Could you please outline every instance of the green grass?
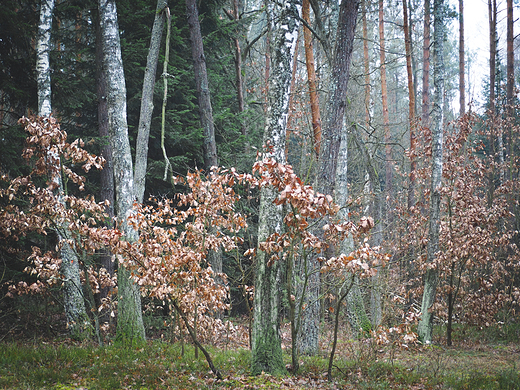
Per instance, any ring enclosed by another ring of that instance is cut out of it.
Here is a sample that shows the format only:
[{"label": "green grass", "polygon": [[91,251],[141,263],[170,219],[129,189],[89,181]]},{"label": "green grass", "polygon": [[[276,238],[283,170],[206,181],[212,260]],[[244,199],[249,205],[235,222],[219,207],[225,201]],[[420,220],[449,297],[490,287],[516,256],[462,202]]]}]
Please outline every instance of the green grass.
[{"label": "green grass", "polygon": [[[307,388],[384,389],[436,388],[443,389],[520,389],[520,376],[518,360],[513,348],[495,348],[491,345],[485,350],[465,350],[434,347],[405,352],[397,352],[390,357],[388,349],[361,342],[350,342],[338,355],[333,372],[335,384],[327,382],[324,374],[327,370],[328,359],[325,353],[319,356],[301,358],[300,373],[296,376],[275,377],[269,375],[249,376],[250,352],[244,349],[225,350],[208,347],[216,366],[223,372],[224,380],[217,383],[202,355],[196,360],[192,345],[186,345],[185,354],[181,356],[181,346],[153,340],[142,347],[104,346],[36,343],[4,343],[0,345],[0,389],[122,389],[251,389],[261,388],[270,389],[286,388],[301,389]],[[284,358],[288,364],[291,357],[286,354]]]}]

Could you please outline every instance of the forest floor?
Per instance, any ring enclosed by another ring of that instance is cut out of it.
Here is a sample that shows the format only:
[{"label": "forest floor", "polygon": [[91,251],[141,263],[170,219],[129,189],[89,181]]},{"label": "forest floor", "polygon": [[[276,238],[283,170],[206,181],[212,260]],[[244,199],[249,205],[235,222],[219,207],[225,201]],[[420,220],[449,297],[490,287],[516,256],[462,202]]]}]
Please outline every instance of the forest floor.
[{"label": "forest floor", "polygon": [[[426,347],[414,346],[405,350],[386,345],[377,345],[369,339],[352,340],[347,333],[341,335],[334,363],[333,379],[330,383],[326,376],[330,335],[325,328],[321,355],[313,357],[302,357],[298,375],[289,373],[285,376],[249,375],[250,352],[247,346],[247,331],[244,322],[240,320],[235,337],[222,336],[208,347],[216,365],[223,375],[223,380],[217,380],[210,371],[202,353],[196,359],[192,344],[166,341],[165,334],[138,347],[127,347],[115,345],[98,346],[92,343],[76,343],[62,336],[15,339],[6,336],[0,345],[0,389],[250,389],[520,389],[520,342],[518,336],[520,328],[484,330],[464,329],[457,330],[454,347],[444,347],[439,344]],[[290,338],[286,324],[282,332],[285,361],[290,367]]]}]

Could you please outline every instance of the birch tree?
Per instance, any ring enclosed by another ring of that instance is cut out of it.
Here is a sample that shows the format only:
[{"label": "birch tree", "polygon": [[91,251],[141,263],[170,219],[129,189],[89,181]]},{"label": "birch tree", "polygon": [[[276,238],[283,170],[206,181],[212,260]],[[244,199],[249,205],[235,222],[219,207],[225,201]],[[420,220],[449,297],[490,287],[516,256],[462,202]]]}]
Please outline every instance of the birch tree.
[{"label": "birch tree", "polygon": [[[131,242],[135,241],[138,233],[128,224],[128,219],[132,212],[133,204],[136,199],[134,189],[132,159],[128,134],[128,128],[126,112],[126,89],[121,56],[121,50],[118,26],[116,5],[114,0],[99,0],[99,11],[102,37],[103,41],[103,62],[107,85],[106,91],[108,118],[109,136],[112,147],[116,198],[115,207],[117,226],[125,235],[125,239]],[[139,342],[145,340],[145,332],[142,318],[140,293],[138,287],[131,278],[130,271],[119,265],[118,270],[118,315],[116,339],[125,342]]]},{"label": "birch tree", "polygon": [[418,334],[422,341],[429,344],[432,340],[433,318],[432,307],[435,301],[438,276],[435,262],[439,246],[440,216],[443,157],[443,133],[444,111],[444,60],[443,56],[445,27],[444,8],[444,0],[435,0],[433,12],[434,20],[434,42],[433,46],[434,62],[434,84],[432,142],[432,162],[429,219],[429,238],[427,246],[427,268],[424,278],[424,289],[421,307],[421,319],[418,326]]},{"label": "birch tree", "polygon": [[[267,154],[279,162],[285,162],[285,144],[291,74],[291,67],[298,33],[300,8],[296,0],[282,3],[269,2],[266,8],[266,12],[270,13],[268,20],[271,24],[270,29],[272,35],[270,58],[272,71],[268,80],[268,93],[266,111],[266,121],[263,142],[269,147]],[[257,374],[262,372],[271,373],[280,373],[285,371],[282,355],[280,329],[280,312],[282,273],[280,261],[268,265],[269,257],[265,252],[258,250],[256,260],[254,307],[254,319],[252,333],[252,373]],[[282,207],[273,203],[276,197],[276,191],[272,188],[266,187],[261,190],[258,242],[263,242],[272,234],[276,232],[280,233],[283,225]]]},{"label": "birch tree", "polygon": [[[67,226],[58,224],[57,233],[60,247],[61,267],[61,272],[63,279],[63,298],[67,324],[71,335],[75,338],[82,339],[89,335],[90,329],[90,322],[86,311],[80,276],[80,268],[78,256],[72,247],[69,240],[71,239]],[[49,58],[51,46],[51,35],[53,12],[55,4],[54,0],[41,0],[40,19],[38,31],[38,38],[36,48],[37,55],[36,64],[38,92],[38,114],[45,117],[49,117],[52,111],[51,94],[51,72]],[[61,175],[61,159],[53,153],[49,151],[48,158],[56,168],[51,173],[51,178],[60,203],[64,206],[63,195],[64,190]]]}]

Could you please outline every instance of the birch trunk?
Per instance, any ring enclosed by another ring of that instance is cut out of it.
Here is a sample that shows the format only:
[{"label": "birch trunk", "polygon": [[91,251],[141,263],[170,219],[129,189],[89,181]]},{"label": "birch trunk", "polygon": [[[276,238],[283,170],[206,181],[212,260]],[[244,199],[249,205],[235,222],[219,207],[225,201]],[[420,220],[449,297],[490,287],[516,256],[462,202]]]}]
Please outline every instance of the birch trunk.
[{"label": "birch trunk", "polygon": [[[266,122],[264,134],[264,144],[272,146],[269,155],[280,162],[284,162],[285,146],[285,140],[291,76],[291,67],[295,49],[299,24],[299,7],[294,0],[278,5],[268,2],[267,11],[273,13],[269,20],[278,20],[277,24],[270,27],[274,38],[271,43],[272,51],[270,55],[272,66],[268,84],[268,100],[266,110]],[[280,310],[282,275],[280,262],[274,262],[271,266],[267,265],[269,259],[265,252],[258,250],[256,261],[254,308],[254,319],[252,333],[252,371],[254,375],[263,372],[274,374],[285,372],[282,354],[280,332]],[[269,187],[261,189],[258,242],[265,241],[268,236],[275,232],[281,233],[283,223],[282,207],[273,203],[276,196],[274,189]]]},{"label": "birch trunk", "polygon": [[421,340],[428,344],[432,342],[433,318],[432,307],[435,301],[438,273],[435,263],[439,245],[440,215],[443,157],[443,132],[444,110],[444,77],[443,38],[446,27],[444,17],[444,0],[434,0],[434,88],[433,111],[432,148],[432,164],[431,195],[429,217],[429,238],[427,246],[427,259],[428,267],[424,280],[424,289],[421,309],[422,315],[418,327],[418,333]]},{"label": "birch trunk", "polygon": [[[133,171],[126,113],[126,89],[121,56],[121,51],[117,17],[116,5],[114,0],[99,0],[99,11],[104,50],[103,62],[107,84],[106,88],[109,135],[112,147],[116,198],[115,209],[117,220],[117,226],[125,235],[125,239],[131,242],[136,241],[138,233],[128,223],[128,219],[132,212],[133,204],[136,199],[133,182]],[[145,340],[145,332],[142,318],[140,293],[138,287],[131,278],[130,272],[119,263],[118,272],[118,315],[116,340],[127,343],[138,343]]]},{"label": "birch trunk", "polygon": [[[67,322],[67,326],[72,337],[78,339],[83,339],[89,336],[91,331],[90,322],[86,311],[80,278],[80,272],[78,256],[71,246],[70,235],[65,222],[57,230],[60,249],[60,256],[62,261],[60,270],[63,278],[63,294],[64,306]],[[55,4],[54,0],[42,0],[41,5],[36,50],[37,54],[36,63],[38,94],[38,115],[47,117],[51,115],[52,108],[51,97],[51,73],[49,57],[51,46],[51,34],[53,13]],[[49,154],[49,161],[55,161],[58,166],[51,179],[56,184],[58,201],[65,207],[62,197],[63,189],[61,174],[61,163],[59,157]]]},{"label": "birch trunk", "polygon": [[136,146],[134,183],[137,201],[143,203],[145,188],[149,137],[151,122],[153,111],[153,95],[156,78],[156,72],[158,60],[163,29],[166,19],[164,11],[168,4],[167,0],[158,0],[157,4],[155,17],[152,29],[151,37],[144,77],[142,91],[140,113]]}]

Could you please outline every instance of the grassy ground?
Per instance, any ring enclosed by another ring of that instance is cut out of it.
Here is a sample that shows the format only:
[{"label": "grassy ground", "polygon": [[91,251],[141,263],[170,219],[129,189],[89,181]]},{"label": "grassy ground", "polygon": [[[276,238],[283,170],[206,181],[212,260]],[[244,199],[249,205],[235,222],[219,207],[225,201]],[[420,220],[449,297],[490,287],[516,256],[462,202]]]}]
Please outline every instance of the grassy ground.
[{"label": "grassy ground", "polygon": [[[66,339],[56,340],[36,340],[21,342],[5,342],[0,345],[0,388],[5,389],[225,389],[303,389],[311,388],[340,389],[520,389],[520,344],[504,340],[485,340],[489,332],[458,339],[456,347],[446,348],[435,346],[424,348],[418,347],[405,351],[375,345],[368,340],[354,341],[343,338],[338,351],[332,382],[328,382],[325,375],[327,364],[326,353],[322,356],[302,358],[300,374],[275,377],[267,375],[249,376],[250,353],[247,348],[232,345],[209,348],[216,364],[223,374],[224,380],[216,381],[202,356],[195,358],[193,348],[187,345],[183,356],[179,343],[173,344],[161,341],[149,341],[146,346],[132,348],[113,345],[102,347],[89,344],[75,344]],[[287,364],[291,357],[286,354]]]}]

